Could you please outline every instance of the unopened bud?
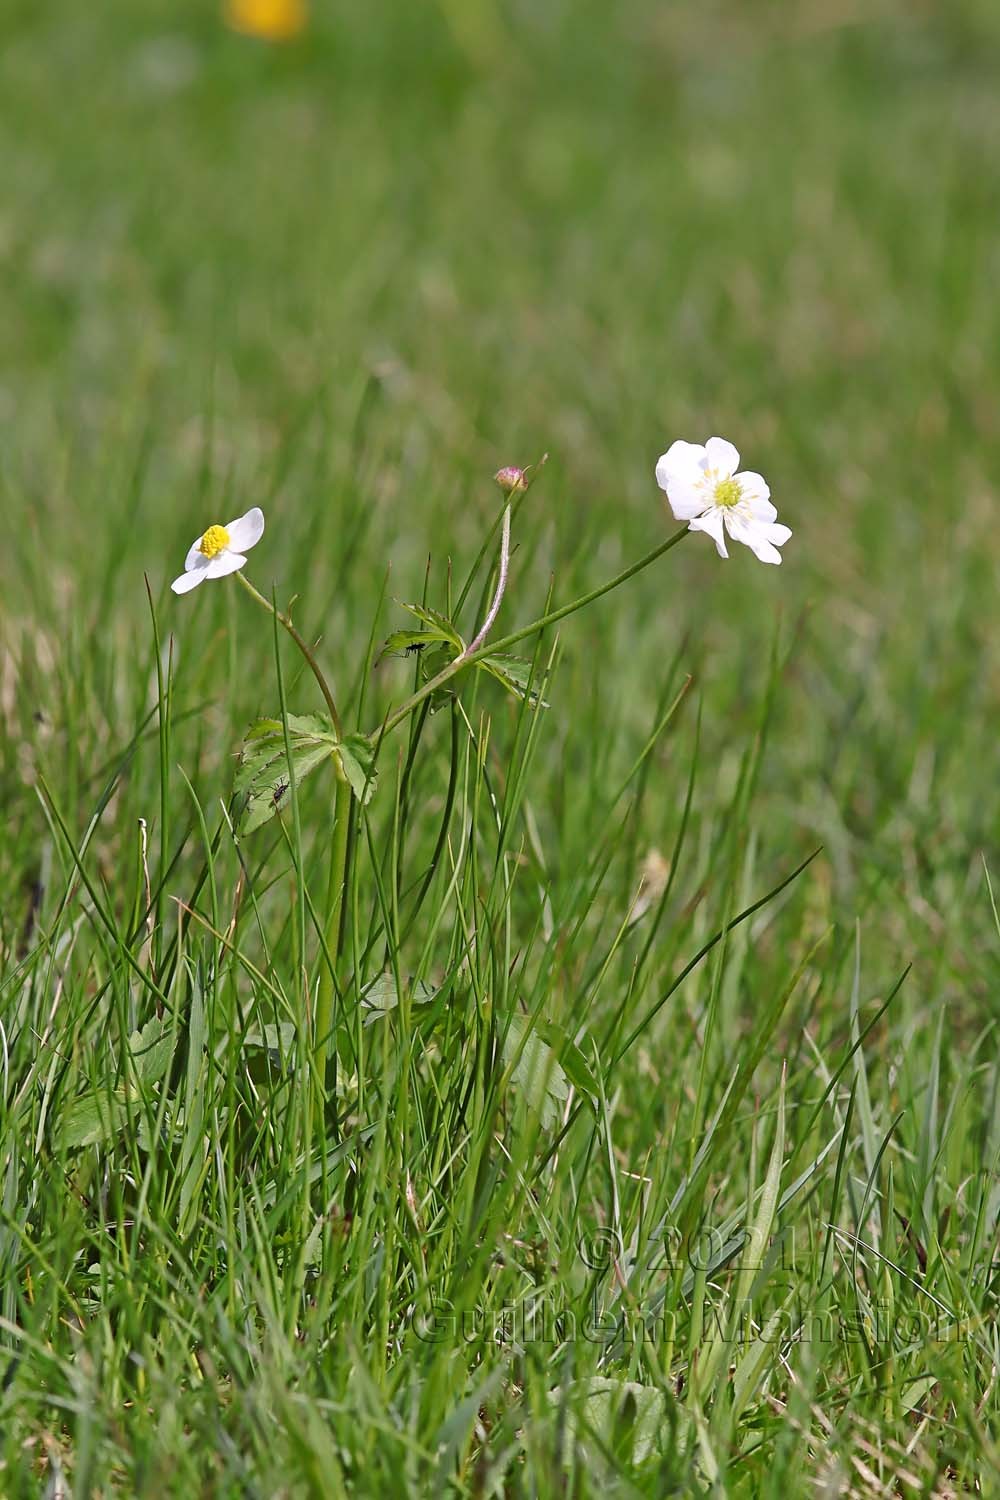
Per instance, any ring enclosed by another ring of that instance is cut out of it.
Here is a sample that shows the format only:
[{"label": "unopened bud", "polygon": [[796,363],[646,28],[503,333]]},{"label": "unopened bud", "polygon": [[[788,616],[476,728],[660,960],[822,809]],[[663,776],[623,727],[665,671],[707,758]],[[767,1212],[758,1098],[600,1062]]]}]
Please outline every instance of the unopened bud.
[{"label": "unopened bud", "polygon": [[506,496],[524,491],[527,486],[525,475],[523,470],[515,466],[506,466],[497,471],[495,475],[495,480]]}]

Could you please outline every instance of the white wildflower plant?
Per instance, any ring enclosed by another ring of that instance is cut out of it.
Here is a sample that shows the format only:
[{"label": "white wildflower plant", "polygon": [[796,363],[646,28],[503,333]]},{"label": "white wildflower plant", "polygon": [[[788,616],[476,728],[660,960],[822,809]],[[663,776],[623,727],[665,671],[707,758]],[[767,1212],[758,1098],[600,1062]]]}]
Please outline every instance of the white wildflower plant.
[{"label": "white wildflower plant", "polygon": [[[497,639],[494,629],[511,581],[511,532],[522,501],[544,466],[546,456],[524,469],[508,464],[494,475],[504,498],[460,592],[454,618],[426,602],[400,605],[414,618],[388,636],[378,657],[416,655],[416,669],[403,702],[389,703],[369,732],[345,732],[332,688],[311,645],[286,613],[257,589],[246,574],[247,553],[261,540],[266,523],[257,506],[225,525],[213,524],[189,548],[183,574],[171,583],[175,594],[185,595],[206,579],[230,576],[286,632],[312,675],[327,712],[288,713],[283,701],[279,712],[254,722],[245,731],[228,812],[234,837],[243,839],[296,804],[298,786],[323,767],[334,776],[332,818],[319,834],[330,850],[326,905],[318,914],[324,956],[308,980],[316,1001],[302,1028],[311,1054],[311,1101],[304,1113],[305,1142],[313,1141],[313,1123],[338,1114],[336,1076],[357,1060],[340,1054],[337,998],[352,981],[340,974],[350,915],[345,912],[345,892],[352,892],[352,862],[363,843],[350,834],[377,787],[379,751],[386,737],[420,711],[426,712],[461,693],[461,684],[481,672],[531,710],[549,707],[544,695],[552,665],[539,665],[540,643],[529,658],[511,655],[511,649],[618,589],[681,544],[689,529],[709,532],[724,558],[726,533],[750,547],[761,560],[778,564],[790,528],[778,524],[767,485],[758,473],[739,471],[739,454],[733,445],[715,436],[703,446],[676,441],[657,463],[656,476],[676,517],[687,524],[657,538],[647,554],[598,586],[555,608],[548,602],[542,614]],[[629,921],[665,900],[670,872],[662,855],[652,852]],[[488,609],[472,619],[473,633],[467,640],[458,617],[498,533],[499,554],[489,573]],[[686,686],[677,694],[668,719],[684,698]],[[423,998],[415,986],[410,1001]]]},{"label": "white wildflower plant", "polygon": [[777,511],[770,499],[770,489],[760,473],[739,470],[740,454],[733,444],[714,435],[704,445],[678,440],[657,460],[656,479],[666,495],[675,518],[689,522],[689,530],[706,532],[714,540],[720,557],[728,558],[725,534],[748,547],[761,562],[781,564],[780,548],[792,535],[790,528],[777,522]]},{"label": "white wildflower plant", "polygon": [[192,545],[185,560],[185,572],[172,582],[171,587],[175,594],[185,594],[207,579],[223,577],[240,570],[247,561],[246,553],[262,538],[265,523],[263,513],[259,507],[254,507],[240,517],[223,525],[213,524]]}]

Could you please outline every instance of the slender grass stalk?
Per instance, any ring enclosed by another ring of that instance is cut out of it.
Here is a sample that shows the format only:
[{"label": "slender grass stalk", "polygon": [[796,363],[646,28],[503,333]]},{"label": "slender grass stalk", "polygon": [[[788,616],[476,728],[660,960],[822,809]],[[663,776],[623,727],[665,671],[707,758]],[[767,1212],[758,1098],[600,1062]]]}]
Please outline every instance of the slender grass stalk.
[{"label": "slender grass stalk", "polygon": [[315,1072],[321,1099],[325,1098],[327,1064],[329,1056],[336,985],[333,968],[339,952],[340,931],[345,889],[348,877],[347,858],[352,795],[350,785],[338,771],[326,906],[325,942],[329,960],[322,962],[317,997],[315,1027]]}]

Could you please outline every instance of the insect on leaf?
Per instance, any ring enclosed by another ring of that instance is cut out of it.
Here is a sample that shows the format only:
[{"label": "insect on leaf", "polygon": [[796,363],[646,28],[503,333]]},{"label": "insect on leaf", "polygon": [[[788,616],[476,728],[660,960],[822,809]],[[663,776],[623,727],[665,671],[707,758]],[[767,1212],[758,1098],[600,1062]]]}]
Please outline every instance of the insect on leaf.
[{"label": "insect on leaf", "polygon": [[[261,826],[286,805],[292,778],[286,750],[284,730],[281,719],[262,719],[252,724],[246,734],[234,783],[239,831],[246,835]],[[322,715],[299,716],[288,714],[287,724],[292,766],[297,784],[335,752],[338,742],[331,722]]]},{"label": "insect on leaf", "polygon": [[[423,623],[428,628],[422,634],[432,640],[438,640],[452,644],[460,652],[464,647],[464,641],[452,623],[444,615],[428,606],[401,602],[403,607]],[[417,636],[418,642],[421,637]]]},{"label": "insect on leaf", "polygon": [[429,645],[442,642],[453,645],[453,637],[434,627],[421,630],[402,630],[394,632],[385,640],[376,661],[380,661],[387,655],[409,655],[423,650]]}]

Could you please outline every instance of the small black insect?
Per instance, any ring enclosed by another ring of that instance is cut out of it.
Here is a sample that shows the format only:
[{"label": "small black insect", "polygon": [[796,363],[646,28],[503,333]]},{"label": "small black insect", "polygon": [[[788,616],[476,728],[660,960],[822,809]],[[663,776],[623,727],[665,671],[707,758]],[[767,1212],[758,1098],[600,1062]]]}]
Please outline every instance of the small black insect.
[{"label": "small black insect", "polygon": [[425,643],[415,642],[410,644],[405,648],[404,655],[408,656],[416,654],[425,649]]},{"label": "small black insect", "polygon": [[281,782],[275,787],[272,800],[274,805],[277,806],[284,796],[288,789],[288,783]]}]

